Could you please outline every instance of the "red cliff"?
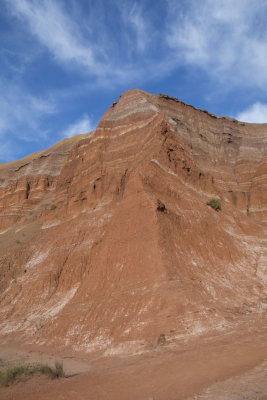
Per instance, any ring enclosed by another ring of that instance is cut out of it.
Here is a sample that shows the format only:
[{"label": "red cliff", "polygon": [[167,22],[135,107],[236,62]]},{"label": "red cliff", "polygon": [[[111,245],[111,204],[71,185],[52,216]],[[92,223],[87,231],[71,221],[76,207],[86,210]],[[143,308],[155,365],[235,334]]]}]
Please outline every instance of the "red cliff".
[{"label": "red cliff", "polygon": [[[4,338],[14,338],[31,343],[71,347],[78,350],[92,351],[104,348],[107,353],[139,352],[162,344],[174,344],[178,339],[198,335],[211,330],[226,330],[250,312],[259,319],[266,315],[267,205],[267,124],[248,124],[224,117],[217,117],[164,95],[152,95],[139,90],[130,90],[122,95],[105,113],[94,133],[63,142],[46,151],[14,163],[0,165],[0,335]],[[222,211],[216,211],[206,203],[214,197],[220,200]]]}]

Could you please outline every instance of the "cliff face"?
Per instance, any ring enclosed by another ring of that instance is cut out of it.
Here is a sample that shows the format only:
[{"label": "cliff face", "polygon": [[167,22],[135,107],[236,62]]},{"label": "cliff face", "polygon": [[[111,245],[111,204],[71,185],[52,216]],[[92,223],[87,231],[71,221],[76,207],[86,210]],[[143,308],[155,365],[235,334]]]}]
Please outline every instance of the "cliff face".
[{"label": "cliff face", "polygon": [[[15,337],[33,343],[68,346],[87,351],[103,349],[110,353],[140,351],[156,344],[173,343],[178,339],[215,329],[226,329],[249,312],[260,316],[266,314],[266,285],[267,159],[266,155],[267,125],[246,124],[227,118],[214,116],[164,95],[153,95],[137,90],[125,92],[104,114],[94,134],[83,136],[15,165],[2,165],[0,172],[0,225],[0,333],[4,338]],[[221,199],[222,211],[217,212],[205,204],[213,197]]]}]

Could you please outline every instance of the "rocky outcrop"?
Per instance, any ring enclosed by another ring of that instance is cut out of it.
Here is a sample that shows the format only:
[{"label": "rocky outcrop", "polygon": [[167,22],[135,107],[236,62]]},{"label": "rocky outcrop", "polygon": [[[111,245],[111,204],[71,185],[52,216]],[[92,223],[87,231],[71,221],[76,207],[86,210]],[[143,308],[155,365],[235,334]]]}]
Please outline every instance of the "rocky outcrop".
[{"label": "rocky outcrop", "polygon": [[1,198],[0,209],[0,230],[7,228],[13,224],[20,221],[28,215],[32,215],[36,205],[42,211],[45,207],[49,206],[49,193],[53,190],[53,186],[55,179],[60,173],[72,148],[76,142],[92,135],[92,133],[82,135],[78,135],[68,139],[65,139],[46,150],[32,154],[20,160],[4,164],[0,164],[0,194]]},{"label": "rocky outcrop", "polygon": [[[89,351],[105,349],[107,353],[143,351],[148,348],[173,343],[180,338],[197,335],[212,329],[225,329],[248,312],[264,315],[266,304],[266,210],[267,182],[265,178],[267,125],[246,124],[224,117],[217,117],[164,95],[153,95],[137,90],[125,92],[105,113],[93,135],[76,139],[62,155],[57,147],[53,153],[45,153],[16,167],[4,166],[0,169],[1,189],[1,216],[0,249],[1,281],[0,333],[4,338],[14,337],[39,344],[71,346],[75,349]],[[218,212],[205,204],[212,198],[219,198],[223,209]]]}]

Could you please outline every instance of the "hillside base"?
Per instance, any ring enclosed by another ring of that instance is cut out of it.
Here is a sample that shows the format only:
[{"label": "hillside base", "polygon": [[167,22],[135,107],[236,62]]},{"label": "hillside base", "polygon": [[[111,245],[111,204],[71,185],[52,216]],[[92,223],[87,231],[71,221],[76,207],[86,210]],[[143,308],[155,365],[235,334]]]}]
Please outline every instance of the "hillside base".
[{"label": "hillside base", "polygon": [[104,357],[98,354],[92,354],[76,353],[66,350],[60,352],[50,349],[22,346],[15,343],[0,343],[0,356],[1,362],[17,362],[18,360],[30,362],[40,362],[53,365],[56,360],[62,361],[67,378],[55,381],[51,381],[38,377],[0,389],[0,396],[2,400],[60,399],[65,400],[104,399],[113,400],[159,400],[206,399],[210,400],[267,399],[267,326],[266,319],[262,319],[257,322],[248,319],[233,330],[216,333],[179,342],[176,347],[163,346],[152,351],[138,356],[116,357]]}]

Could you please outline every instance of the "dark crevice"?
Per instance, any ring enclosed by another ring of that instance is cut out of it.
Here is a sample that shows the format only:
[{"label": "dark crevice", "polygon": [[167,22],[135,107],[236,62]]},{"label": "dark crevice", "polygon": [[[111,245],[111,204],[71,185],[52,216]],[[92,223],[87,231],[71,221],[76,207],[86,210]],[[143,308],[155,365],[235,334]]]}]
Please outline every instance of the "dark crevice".
[{"label": "dark crevice", "polygon": [[30,184],[27,182],[26,190],[25,197],[27,200],[29,198],[30,190]]},{"label": "dark crevice", "polygon": [[250,214],[250,193],[248,193],[247,198],[247,207],[246,212],[248,217]]},{"label": "dark crevice", "polygon": [[122,197],[125,189],[127,176],[128,170],[127,168],[121,178],[119,186],[117,188],[117,196],[118,194],[121,198]]},{"label": "dark crevice", "polygon": [[165,204],[159,200],[157,200],[157,211],[160,212],[166,213],[167,211]]},{"label": "dark crevice", "polygon": [[102,177],[100,177],[96,178],[96,180],[94,182],[93,187],[93,191],[95,191],[97,186],[97,182],[99,182],[101,178]]}]

